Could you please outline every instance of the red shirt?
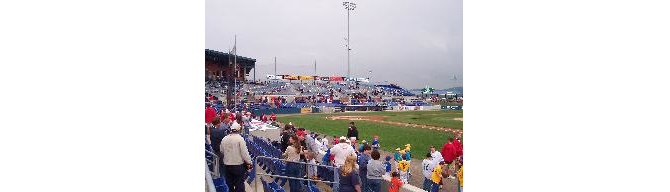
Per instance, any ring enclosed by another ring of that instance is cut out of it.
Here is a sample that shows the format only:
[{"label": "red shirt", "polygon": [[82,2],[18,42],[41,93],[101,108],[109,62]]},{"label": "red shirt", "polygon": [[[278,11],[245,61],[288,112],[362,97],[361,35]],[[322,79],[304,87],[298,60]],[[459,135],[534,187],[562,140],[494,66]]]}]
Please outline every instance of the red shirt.
[{"label": "red shirt", "polygon": [[464,155],[463,154],[463,146],[460,142],[460,141],[456,139],[455,138],[452,142],[454,146],[456,153],[456,157]]},{"label": "red shirt", "polygon": [[235,119],[235,114],[231,112],[229,115],[229,119],[232,121],[236,120]]},{"label": "red shirt", "polygon": [[266,118],[268,117],[263,115],[262,118],[261,118],[263,122],[267,122],[268,119]]},{"label": "red shirt", "polygon": [[454,145],[450,143],[446,143],[443,147],[441,151],[441,153],[446,163],[451,163],[456,157],[456,150]]},{"label": "red shirt", "polygon": [[205,116],[205,122],[207,123],[211,123],[213,119],[216,115],[216,113],[214,109],[210,107],[209,107],[207,108],[206,109],[205,114],[206,118]]},{"label": "red shirt", "polygon": [[225,112],[221,112],[220,116],[220,120],[223,122],[226,118],[227,117]]},{"label": "red shirt", "polygon": [[403,185],[402,181],[400,181],[397,177],[396,179],[395,177],[391,179],[391,185],[389,187],[389,192],[398,192],[400,187]]},{"label": "red shirt", "polygon": [[272,121],[276,121],[276,115],[274,114],[272,114],[270,118]]}]

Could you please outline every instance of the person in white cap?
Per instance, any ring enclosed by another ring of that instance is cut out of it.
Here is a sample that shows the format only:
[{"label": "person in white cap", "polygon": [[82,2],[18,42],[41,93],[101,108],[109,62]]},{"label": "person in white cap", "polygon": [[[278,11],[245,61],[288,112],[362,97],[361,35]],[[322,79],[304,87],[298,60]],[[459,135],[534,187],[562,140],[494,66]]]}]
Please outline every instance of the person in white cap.
[{"label": "person in white cap", "polygon": [[227,184],[232,192],[245,192],[244,182],[245,174],[248,169],[251,169],[252,163],[245,141],[240,134],[241,126],[237,122],[233,122],[231,129],[231,133],[223,138],[220,145],[220,149],[223,156],[223,163],[225,166],[225,176]]}]

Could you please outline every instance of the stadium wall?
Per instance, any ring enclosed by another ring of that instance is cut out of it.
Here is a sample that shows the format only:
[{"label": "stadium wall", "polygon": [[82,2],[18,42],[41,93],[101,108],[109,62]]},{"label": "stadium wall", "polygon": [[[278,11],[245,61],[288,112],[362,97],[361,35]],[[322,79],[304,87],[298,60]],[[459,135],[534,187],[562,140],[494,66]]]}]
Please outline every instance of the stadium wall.
[{"label": "stadium wall", "polygon": [[462,110],[462,106],[441,106],[441,109],[444,110]]},{"label": "stadium wall", "polygon": [[251,112],[258,116],[265,114],[267,115],[272,113],[279,114],[290,114],[301,113],[301,108],[274,108],[270,109],[256,109]]}]

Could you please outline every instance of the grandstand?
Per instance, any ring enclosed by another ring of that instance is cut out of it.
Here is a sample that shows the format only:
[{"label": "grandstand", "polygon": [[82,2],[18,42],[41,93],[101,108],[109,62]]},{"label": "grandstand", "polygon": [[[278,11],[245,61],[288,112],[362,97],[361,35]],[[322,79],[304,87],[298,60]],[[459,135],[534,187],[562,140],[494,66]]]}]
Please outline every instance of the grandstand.
[{"label": "grandstand", "polygon": [[[418,97],[405,89],[390,85],[379,85],[359,83],[355,86],[343,85],[335,83],[325,82],[319,82],[315,85],[305,83],[283,82],[270,81],[272,82],[239,83],[234,89],[239,91],[230,95],[235,95],[237,103],[241,109],[249,109],[252,111],[260,109],[303,108],[316,108],[329,107],[341,109],[338,111],[360,111],[361,109],[378,111],[401,105],[406,106],[426,106],[430,105],[427,100],[423,101]],[[225,97],[227,94],[229,83],[225,81],[208,81],[206,84],[206,97],[213,96],[220,98]],[[218,100],[215,103],[221,106],[226,104]]]}]

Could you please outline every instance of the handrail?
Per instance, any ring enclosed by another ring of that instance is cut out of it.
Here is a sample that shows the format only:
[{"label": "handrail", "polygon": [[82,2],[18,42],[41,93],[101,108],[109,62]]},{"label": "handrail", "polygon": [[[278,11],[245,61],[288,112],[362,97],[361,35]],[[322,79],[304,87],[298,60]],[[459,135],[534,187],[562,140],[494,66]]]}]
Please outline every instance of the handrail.
[{"label": "handrail", "polygon": [[[339,172],[339,168],[334,166],[323,165],[315,164],[311,164],[303,162],[291,161],[283,159],[271,157],[263,156],[257,156],[254,158],[253,167],[254,165],[253,170],[255,170],[254,174],[256,175],[255,180],[255,186],[258,186],[258,176],[267,176],[288,179],[292,179],[304,181],[320,182],[325,183],[333,184],[333,192],[338,192],[339,190]],[[264,159],[275,160],[279,161],[295,163],[300,164],[304,164],[309,166],[313,166],[331,168],[334,170],[333,173],[334,174],[333,181],[318,180],[310,179],[306,179],[279,175],[267,174],[258,173],[258,169],[256,168],[259,159]]]},{"label": "handrail", "polygon": [[205,174],[206,184],[207,192],[216,192],[216,188],[213,182],[213,178],[212,177],[211,172],[208,167],[206,163],[205,165],[206,171],[205,170],[206,176]]},{"label": "handrail", "polygon": [[208,155],[211,155],[213,160],[208,160],[206,157],[206,162],[210,162],[213,164],[212,169],[213,169],[212,172],[214,176],[214,178],[218,178],[220,177],[219,168],[219,159],[218,155],[214,154],[215,153],[208,151],[206,148],[205,151]]}]

